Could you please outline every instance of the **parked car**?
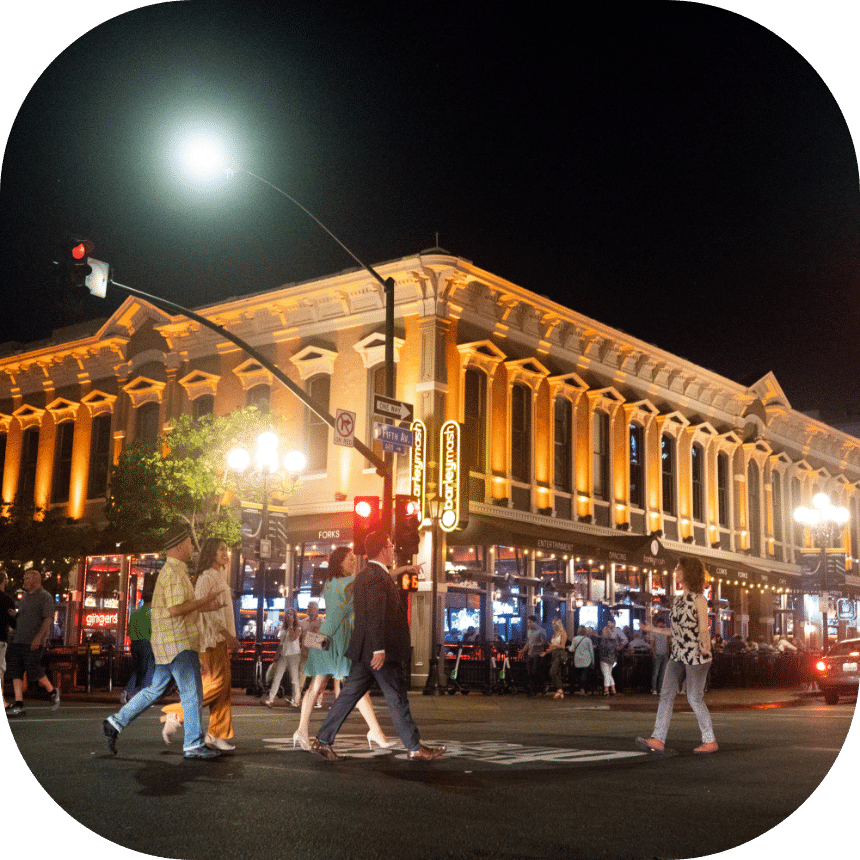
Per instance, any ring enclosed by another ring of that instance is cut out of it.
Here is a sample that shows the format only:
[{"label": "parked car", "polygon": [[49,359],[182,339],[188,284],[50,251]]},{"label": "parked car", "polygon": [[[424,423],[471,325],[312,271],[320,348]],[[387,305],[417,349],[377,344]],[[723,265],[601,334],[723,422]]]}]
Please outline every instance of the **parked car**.
[{"label": "parked car", "polygon": [[817,661],[815,666],[819,687],[824,695],[825,702],[830,705],[836,704],[840,695],[848,695],[857,696],[860,683],[860,638],[846,639],[834,645],[824,657]]}]

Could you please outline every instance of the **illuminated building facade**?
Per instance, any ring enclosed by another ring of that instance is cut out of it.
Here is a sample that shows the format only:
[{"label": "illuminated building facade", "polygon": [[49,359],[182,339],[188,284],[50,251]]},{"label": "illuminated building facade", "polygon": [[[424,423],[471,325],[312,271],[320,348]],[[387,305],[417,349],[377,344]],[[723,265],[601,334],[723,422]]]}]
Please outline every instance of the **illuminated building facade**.
[{"label": "illuminated building facade", "polygon": [[[426,427],[426,484],[435,488],[439,432],[446,420],[462,423],[461,456],[468,465],[468,526],[445,534],[439,582],[441,637],[473,625],[484,638],[521,636],[526,614],[536,613],[545,625],[560,615],[569,630],[597,604],[616,607],[631,624],[649,603],[672,593],[671,570],[679,553],[700,555],[712,576],[711,600],[717,632],[760,638],[790,632],[821,641],[819,598],[804,587],[800,554],[814,549],[791,513],[821,491],[852,514],[840,540],[845,569],[829,585],[855,601],[860,540],[860,440],[793,410],[771,373],[751,386],[741,385],[593,320],[438,249],[374,267],[395,282],[396,399],[414,404],[415,417]],[[299,490],[290,498],[282,585],[287,596],[306,606],[313,569],[334,545],[350,542],[352,496],[382,493],[382,481],[352,448],[335,445],[327,427],[253,359],[209,329],[130,297],[107,322],[62,331],[31,349],[0,357],[0,434],[3,500],[30,493],[39,506],[63,506],[69,518],[99,521],[111,466],[124,446],[137,439],[153,439],[179,413],[220,415],[252,403],[284,414],[294,429],[289,445],[304,450],[310,462]],[[338,408],[356,412],[356,433],[373,446],[372,394],[384,392],[384,297],[380,287],[361,269],[196,308],[261,351],[333,415]],[[431,528],[422,536],[423,579],[410,607],[414,640],[413,682],[425,678],[429,639]],[[395,456],[395,492],[410,492],[410,457]],[[72,596],[83,600],[83,573]]]}]

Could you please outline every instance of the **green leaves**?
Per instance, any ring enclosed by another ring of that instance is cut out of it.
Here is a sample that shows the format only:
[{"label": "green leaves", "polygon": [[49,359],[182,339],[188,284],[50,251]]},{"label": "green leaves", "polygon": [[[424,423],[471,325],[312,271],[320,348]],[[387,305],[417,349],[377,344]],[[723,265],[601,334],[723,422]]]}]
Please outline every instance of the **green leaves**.
[{"label": "green leaves", "polygon": [[[124,450],[112,472],[106,515],[110,530],[125,552],[151,550],[164,530],[179,520],[190,527],[195,544],[210,536],[221,537],[234,546],[240,539],[239,489],[235,475],[227,473],[226,462],[228,452],[238,446],[254,451],[259,433],[272,429],[282,440],[287,438],[284,424],[277,416],[260,413],[255,407],[249,407],[218,418],[207,416],[196,421],[187,415],[178,416],[171,430],[159,437],[156,449],[140,446],[132,446]],[[261,491],[243,490],[240,497],[249,501],[262,502]],[[295,485],[287,488],[287,495]]]}]

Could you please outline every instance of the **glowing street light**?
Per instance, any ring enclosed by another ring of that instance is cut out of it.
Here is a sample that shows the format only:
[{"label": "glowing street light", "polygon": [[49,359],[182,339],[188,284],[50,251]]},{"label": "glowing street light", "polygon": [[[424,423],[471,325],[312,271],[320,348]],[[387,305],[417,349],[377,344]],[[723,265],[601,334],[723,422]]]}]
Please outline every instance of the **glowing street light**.
[{"label": "glowing street light", "polygon": [[[287,192],[260,176],[245,168],[238,166],[231,156],[224,135],[198,127],[194,131],[180,132],[173,136],[181,167],[189,177],[204,181],[214,181],[218,176],[228,177],[238,172],[243,173],[266,185],[284,197],[300,209],[333,239],[357,264],[368,272],[383,288],[386,300],[385,353],[385,396],[394,399],[394,278],[384,278],[370,266],[360,259],[311,212]],[[384,480],[383,505],[383,523],[390,531],[392,524],[393,498],[393,454],[386,453],[383,468],[378,470]],[[375,454],[371,461],[375,463]]]},{"label": "glowing street light", "polygon": [[844,507],[832,505],[826,493],[817,493],[813,499],[813,508],[799,507],[794,511],[794,519],[799,523],[809,527],[814,541],[820,548],[822,623],[822,646],[826,650],[829,643],[828,632],[828,615],[829,595],[827,589],[827,571],[826,548],[828,544],[847,522],[849,518],[849,511]]}]

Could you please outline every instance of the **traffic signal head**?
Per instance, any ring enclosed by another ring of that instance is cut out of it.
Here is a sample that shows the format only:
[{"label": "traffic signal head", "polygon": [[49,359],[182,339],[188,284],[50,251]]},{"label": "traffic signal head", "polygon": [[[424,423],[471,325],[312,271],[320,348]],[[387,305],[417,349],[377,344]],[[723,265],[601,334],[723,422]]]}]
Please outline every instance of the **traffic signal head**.
[{"label": "traffic signal head", "polygon": [[61,267],[62,286],[78,289],[87,289],[91,293],[100,297],[105,298],[109,274],[109,267],[107,263],[95,259],[91,256],[95,247],[93,242],[89,240],[69,239],[64,245],[59,263]]},{"label": "traffic signal head", "polygon": [[380,501],[380,496],[355,496],[353,510],[353,547],[355,555],[365,555],[365,537],[372,528],[379,525],[381,520]]},{"label": "traffic signal head", "polygon": [[395,536],[394,545],[398,553],[410,557],[418,554],[419,544],[419,505],[413,496],[398,494],[395,498]]}]

